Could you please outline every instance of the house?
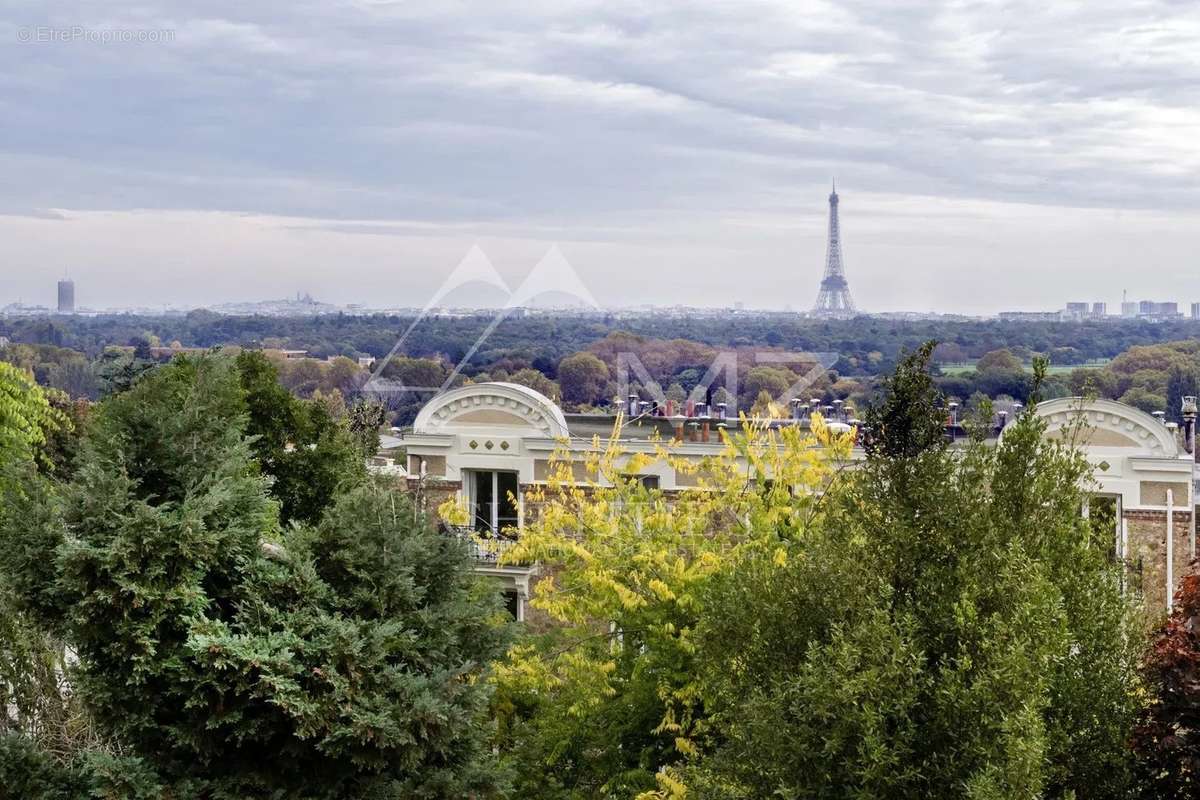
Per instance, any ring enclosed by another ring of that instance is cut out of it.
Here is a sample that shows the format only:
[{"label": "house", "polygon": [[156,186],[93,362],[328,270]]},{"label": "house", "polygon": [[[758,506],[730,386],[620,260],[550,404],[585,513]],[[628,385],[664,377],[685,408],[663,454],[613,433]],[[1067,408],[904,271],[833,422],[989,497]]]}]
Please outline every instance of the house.
[{"label": "house", "polygon": [[[402,436],[408,459],[406,482],[431,512],[447,497],[457,497],[469,510],[470,524],[450,531],[469,540],[481,571],[499,580],[514,616],[522,620],[537,565],[500,565],[498,556],[512,535],[518,535],[532,510],[524,507],[525,490],[549,478],[551,457],[561,446],[578,455],[592,448],[593,436],[608,437],[613,431],[616,416],[565,414],[552,400],[533,390],[517,384],[493,382],[467,385],[435,395],[420,411],[411,430]],[[1196,472],[1194,423],[1183,435],[1146,412],[1114,401],[1062,398],[1039,404],[1033,412],[1047,421],[1047,437],[1073,437],[1094,469],[1095,485],[1082,514],[1111,520],[1114,556],[1123,559],[1155,608],[1168,606],[1168,587],[1175,587],[1195,553]],[[621,429],[621,446],[626,453],[656,453],[656,438],[675,440],[674,455],[697,460],[722,451],[720,428],[738,423],[700,405],[682,409],[664,408],[661,414],[631,397],[635,413]],[[642,480],[668,493],[695,488],[696,477],[660,460],[645,468]],[[807,425],[807,405],[799,402],[791,419],[771,421],[773,425]],[[856,449],[852,458],[863,459],[863,451]],[[1003,436],[1003,419],[996,430]],[[947,433],[959,428],[950,422]]]}]

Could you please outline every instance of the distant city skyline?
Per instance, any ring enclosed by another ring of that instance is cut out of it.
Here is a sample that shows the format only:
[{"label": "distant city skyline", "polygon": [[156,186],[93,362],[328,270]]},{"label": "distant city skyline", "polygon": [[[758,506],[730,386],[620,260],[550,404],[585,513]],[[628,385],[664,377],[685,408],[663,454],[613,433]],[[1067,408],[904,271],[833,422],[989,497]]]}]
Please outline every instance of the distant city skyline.
[{"label": "distant city skyline", "polygon": [[993,314],[1086,293],[1115,307],[1123,288],[1138,296],[1200,297],[1200,61],[1195,58],[1200,6],[1159,0],[1078,4],[753,0],[740,4],[598,2],[453,4],[363,2],[323,5],[211,2],[202,11],[178,0],[148,0],[120,17],[120,26],[172,33],[141,42],[21,42],[18,32],[37,26],[115,26],[108,8],[75,0],[49,5],[20,0],[0,14],[0,109],[0,300],[54,304],[53,279],[68,270],[81,287],[79,304],[192,306],[289,295],[299,287],[329,302],[421,306],[474,244],[515,284],[556,243],[601,303],[809,308],[824,265],[828,179],[838,177],[846,269],[860,308]]},{"label": "distant city skyline", "polygon": [[[1082,321],[1092,319],[1190,319],[1200,321],[1200,301],[1143,298],[1129,302],[1126,291],[1114,308],[1102,300],[1066,300],[1051,309],[1052,302],[1035,309],[1009,309],[991,313],[967,314],[952,310],[927,310],[909,309],[827,314],[815,309],[748,307],[744,301],[736,300],[719,306],[649,303],[589,306],[561,293],[551,292],[544,295],[535,295],[517,308],[567,311],[571,309],[595,312],[614,311],[629,312],[694,308],[716,311],[779,313],[789,313],[816,318],[849,318],[856,316],[898,317],[909,314],[954,317],[995,318],[1012,321]],[[91,306],[85,303],[75,306],[75,281],[65,278],[57,280],[57,307],[23,300],[4,302],[0,297],[0,313],[68,313],[93,314],[111,312],[181,312],[202,309],[233,315],[244,314],[292,315],[338,313],[362,313],[430,310],[424,306],[381,305],[364,302],[337,304],[315,298],[307,291],[297,290],[292,297],[259,299],[247,298],[212,304]],[[475,304],[457,302],[454,298],[460,293],[450,292],[443,300],[432,305],[433,310],[461,310],[498,311],[507,307],[504,302]]]}]

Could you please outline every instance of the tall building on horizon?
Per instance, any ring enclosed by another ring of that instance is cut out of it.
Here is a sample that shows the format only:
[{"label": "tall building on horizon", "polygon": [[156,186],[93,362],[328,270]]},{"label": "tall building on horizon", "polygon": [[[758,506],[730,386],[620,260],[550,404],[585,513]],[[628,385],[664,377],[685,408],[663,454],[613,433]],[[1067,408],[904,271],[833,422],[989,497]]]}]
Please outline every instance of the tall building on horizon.
[{"label": "tall building on horizon", "polygon": [[856,311],[845,275],[840,240],[839,199],[834,182],[829,199],[829,224],[826,263],[817,298],[812,311],[813,316],[832,318],[847,318],[855,315]]},{"label": "tall building on horizon", "polygon": [[57,287],[58,309],[58,313],[74,313],[75,307],[75,294],[73,281],[68,278],[65,278],[58,281]]}]

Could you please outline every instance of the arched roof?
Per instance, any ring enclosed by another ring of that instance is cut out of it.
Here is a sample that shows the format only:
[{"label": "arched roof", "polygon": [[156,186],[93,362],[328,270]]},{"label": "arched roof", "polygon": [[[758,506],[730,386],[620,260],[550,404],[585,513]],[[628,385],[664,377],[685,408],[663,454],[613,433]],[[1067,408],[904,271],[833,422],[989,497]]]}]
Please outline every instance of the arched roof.
[{"label": "arched roof", "polygon": [[1140,448],[1150,455],[1166,457],[1179,457],[1179,447],[1173,432],[1152,416],[1132,406],[1112,400],[1069,397],[1042,402],[1036,406],[1035,413],[1047,421],[1047,434],[1051,436],[1074,423],[1082,413],[1087,429],[1081,433],[1082,443],[1094,447],[1115,447]]},{"label": "arched roof", "polygon": [[419,412],[414,423],[414,431],[418,433],[443,433],[458,429],[468,430],[482,426],[500,429],[524,428],[549,438],[564,438],[568,436],[568,427],[562,411],[553,401],[536,391],[519,384],[504,382],[487,382],[467,385],[436,395]]}]

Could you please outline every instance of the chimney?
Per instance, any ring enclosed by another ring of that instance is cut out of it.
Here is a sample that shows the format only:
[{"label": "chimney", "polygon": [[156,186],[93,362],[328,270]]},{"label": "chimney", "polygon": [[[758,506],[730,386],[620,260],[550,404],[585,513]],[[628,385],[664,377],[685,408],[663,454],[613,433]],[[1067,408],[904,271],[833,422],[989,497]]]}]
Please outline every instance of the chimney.
[{"label": "chimney", "polygon": [[1196,460],[1196,436],[1197,402],[1196,396],[1183,396],[1181,406],[1181,415],[1184,422],[1184,445],[1186,452],[1192,455]]},{"label": "chimney", "polygon": [[1152,416],[1161,424],[1165,424],[1165,411],[1159,410],[1152,412]]},{"label": "chimney", "polygon": [[628,397],[628,412],[630,417],[636,417],[639,412],[639,396],[635,393],[631,393]]},{"label": "chimney", "polygon": [[675,442],[684,442],[684,435],[685,417],[681,416],[672,416],[671,420],[674,430]]},{"label": "chimney", "polygon": [[701,427],[701,441],[706,443],[709,442],[710,432],[710,420],[707,414],[702,418]]},{"label": "chimney", "polygon": [[668,398],[665,402],[665,415],[669,417],[674,417],[674,403],[673,399]]},{"label": "chimney", "polygon": [[727,415],[727,404],[722,402],[717,404],[717,416],[718,420],[725,420]]},{"label": "chimney", "polygon": [[804,415],[802,411],[803,401],[798,398],[793,398],[790,402],[792,409],[792,418],[798,422],[802,419]]},{"label": "chimney", "polygon": [[1003,410],[1002,410],[997,413],[998,419],[998,428],[1001,432],[1006,426],[1007,422],[1008,412]]}]

